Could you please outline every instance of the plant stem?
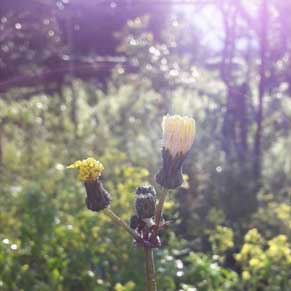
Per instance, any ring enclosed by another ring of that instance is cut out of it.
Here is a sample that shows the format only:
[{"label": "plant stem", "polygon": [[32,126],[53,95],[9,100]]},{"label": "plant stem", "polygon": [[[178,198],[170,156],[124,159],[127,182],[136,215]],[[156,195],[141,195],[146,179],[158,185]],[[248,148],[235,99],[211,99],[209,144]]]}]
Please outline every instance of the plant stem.
[{"label": "plant stem", "polygon": [[[153,249],[149,248],[144,248],[145,258],[145,273],[146,291],[157,291],[157,286],[155,270],[154,257]],[[156,227],[153,233],[153,237],[157,236],[159,231],[159,227],[161,219],[164,203],[167,196],[167,191],[163,190],[158,203],[156,210],[155,217],[155,221]]]},{"label": "plant stem", "polygon": [[154,257],[153,250],[152,248],[144,248],[145,260],[145,275],[146,291],[157,291],[157,285],[155,271]]},{"label": "plant stem", "polygon": [[117,215],[109,208],[105,208],[103,211],[103,213],[105,213],[116,225],[120,226],[125,229],[128,233],[136,239],[140,238],[139,237],[137,233],[132,229]]},{"label": "plant stem", "polygon": [[155,237],[158,234],[160,223],[162,215],[163,208],[165,200],[167,196],[167,192],[164,188],[159,199],[158,204],[156,210],[155,219],[156,229],[154,233]]}]

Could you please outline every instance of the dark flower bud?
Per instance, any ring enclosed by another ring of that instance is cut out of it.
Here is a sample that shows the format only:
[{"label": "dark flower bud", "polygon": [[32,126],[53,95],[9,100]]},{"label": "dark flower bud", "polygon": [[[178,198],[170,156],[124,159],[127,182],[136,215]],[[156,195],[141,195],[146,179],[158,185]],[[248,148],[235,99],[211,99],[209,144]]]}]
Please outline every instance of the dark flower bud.
[{"label": "dark flower bud", "polygon": [[132,215],[130,219],[130,226],[132,229],[136,229],[139,225],[140,221],[139,217],[136,215]]},{"label": "dark flower bud", "polygon": [[164,148],[162,150],[162,157],[163,163],[161,168],[156,176],[156,182],[160,185],[167,189],[174,189],[181,185],[183,183],[182,170],[182,166],[187,156],[181,153],[173,157],[168,150]]},{"label": "dark flower bud", "polygon": [[143,219],[146,218],[150,218],[154,216],[155,215],[155,211],[156,199],[151,193],[147,193],[145,194],[140,194],[136,196],[135,204],[136,210],[136,212],[139,218]]},{"label": "dark flower bud", "polygon": [[92,181],[88,181],[84,182],[84,183],[86,190],[87,195],[86,200],[87,209],[97,212],[106,208],[110,205],[111,200],[109,192],[106,191],[100,181],[96,179],[96,180]]},{"label": "dark flower bud", "polygon": [[141,186],[137,187],[136,191],[136,195],[145,194],[152,194],[153,197],[156,198],[156,192],[153,186],[151,185],[143,185],[145,186]]}]

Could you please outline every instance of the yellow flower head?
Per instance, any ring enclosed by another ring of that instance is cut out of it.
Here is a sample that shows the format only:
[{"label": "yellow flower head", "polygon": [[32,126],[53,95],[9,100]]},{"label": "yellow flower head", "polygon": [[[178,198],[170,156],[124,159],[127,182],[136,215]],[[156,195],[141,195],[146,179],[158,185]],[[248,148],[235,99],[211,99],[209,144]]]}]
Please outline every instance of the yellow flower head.
[{"label": "yellow flower head", "polygon": [[171,115],[167,115],[163,117],[162,125],[163,133],[163,147],[169,150],[170,154],[174,157],[180,153],[184,154],[189,151],[193,143],[195,135],[195,120],[192,118],[184,116],[175,115],[169,116]]},{"label": "yellow flower head", "polygon": [[243,270],[242,275],[243,280],[247,281],[251,279],[251,275],[248,271],[244,271]]},{"label": "yellow flower head", "polygon": [[262,262],[257,258],[252,258],[251,260],[250,258],[249,264],[252,268],[257,269],[261,268],[262,266]]},{"label": "yellow flower head", "polygon": [[74,168],[79,169],[79,179],[84,182],[89,181],[95,181],[101,174],[104,169],[104,167],[101,162],[98,161],[91,157],[84,160],[79,160],[75,162],[66,168]]}]

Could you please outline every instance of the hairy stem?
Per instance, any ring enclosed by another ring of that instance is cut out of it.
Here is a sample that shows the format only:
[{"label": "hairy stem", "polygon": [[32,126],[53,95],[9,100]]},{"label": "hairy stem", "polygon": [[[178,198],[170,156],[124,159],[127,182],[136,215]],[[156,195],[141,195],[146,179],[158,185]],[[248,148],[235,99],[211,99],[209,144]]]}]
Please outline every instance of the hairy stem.
[{"label": "hairy stem", "polygon": [[[146,291],[157,291],[157,286],[155,269],[153,248],[144,248],[145,258],[145,273]],[[164,203],[167,196],[167,192],[164,188],[161,195],[162,196],[160,196],[155,215],[155,221],[156,227],[153,234],[153,237],[156,237],[158,235],[160,222],[161,220]]]},{"label": "hairy stem", "polygon": [[137,233],[132,229],[117,215],[109,208],[105,208],[103,211],[116,225],[120,226],[125,229],[128,233],[136,239],[140,238],[139,237]]},{"label": "hairy stem", "polygon": [[154,257],[153,250],[152,248],[144,248],[145,260],[145,279],[146,291],[157,291],[157,285],[155,271]]},{"label": "hairy stem", "polygon": [[158,204],[156,209],[155,220],[156,227],[154,235],[156,236],[158,233],[161,219],[162,215],[163,208],[165,200],[167,196],[167,192],[164,188],[159,199]]}]

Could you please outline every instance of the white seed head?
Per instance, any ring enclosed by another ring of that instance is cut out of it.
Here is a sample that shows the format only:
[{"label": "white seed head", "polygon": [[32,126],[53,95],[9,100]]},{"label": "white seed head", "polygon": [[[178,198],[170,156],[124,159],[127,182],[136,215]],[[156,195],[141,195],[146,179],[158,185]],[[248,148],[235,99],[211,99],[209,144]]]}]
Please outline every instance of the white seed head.
[{"label": "white seed head", "polygon": [[170,154],[174,157],[180,153],[184,154],[189,151],[194,141],[195,133],[195,120],[192,118],[184,116],[175,115],[169,116],[171,115],[167,115],[163,117],[162,125],[163,133],[163,147],[169,150]]}]

